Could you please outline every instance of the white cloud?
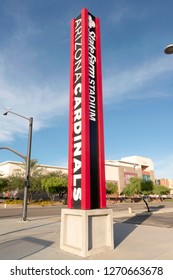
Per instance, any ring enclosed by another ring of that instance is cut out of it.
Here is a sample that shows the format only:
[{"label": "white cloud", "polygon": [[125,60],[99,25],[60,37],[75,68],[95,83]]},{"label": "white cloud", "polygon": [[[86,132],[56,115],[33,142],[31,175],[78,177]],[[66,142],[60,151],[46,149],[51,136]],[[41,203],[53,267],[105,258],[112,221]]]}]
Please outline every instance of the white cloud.
[{"label": "white cloud", "polygon": [[34,86],[22,89],[18,88],[11,88],[7,85],[0,85],[0,115],[1,113],[0,122],[1,129],[0,134],[0,142],[8,141],[12,140],[14,134],[27,134],[26,125],[22,119],[9,113],[7,117],[1,115],[5,112],[5,107],[9,107],[13,111],[24,116],[34,118],[34,130],[39,130],[44,127],[50,125],[50,121],[53,121],[53,119],[66,113],[68,108],[68,92],[64,91],[65,92],[61,91],[57,88],[51,89],[51,87],[42,88],[41,86],[39,87]]},{"label": "white cloud", "polygon": [[129,15],[129,11],[127,7],[128,6],[124,6],[118,9],[116,7],[116,10],[111,13],[110,16],[111,21],[115,24],[117,24],[125,18],[123,17],[128,17]]},{"label": "white cloud", "polygon": [[158,161],[155,161],[154,164],[155,173],[155,177],[159,179],[164,178],[173,179],[173,155],[168,155],[170,156],[165,157]]},{"label": "white cloud", "polygon": [[[154,83],[158,84],[158,79],[165,74],[172,72],[173,66],[173,61],[169,60],[165,58],[159,58],[161,59],[151,61],[143,64],[138,65],[134,67],[129,67],[129,69],[124,71],[119,71],[117,68],[116,70],[112,69],[104,80],[104,95],[106,103],[113,102],[121,102],[125,99],[141,99],[162,97],[168,95],[168,93],[159,90],[155,92],[154,87]],[[152,85],[150,89],[146,90],[145,94],[145,88],[151,81]],[[142,95],[139,93],[142,88]]]},{"label": "white cloud", "polygon": [[[27,122],[16,116],[9,114],[5,117],[1,115],[5,112],[5,107],[11,108],[12,111],[27,117],[34,117],[34,130],[41,130],[43,127],[52,126],[57,116],[61,116],[66,113],[68,109],[69,87],[69,81],[68,83],[69,74],[67,68],[67,75],[62,78],[61,72],[57,73],[53,79],[48,70],[43,68],[42,59],[45,59],[45,65],[51,66],[47,60],[47,52],[45,55],[45,50],[43,51],[39,39],[40,39],[42,43],[43,37],[46,41],[46,34],[49,34],[49,24],[46,25],[46,31],[28,17],[27,5],[20,6],[18,7],[12,3],[9,9],[4,8],[4,12],[12,19],[14,25],[11,33],[0,49],[0,128],[0,142],[11,141],[13,140],[14,135],[27,135]],[[57,48],[57,54],[60,53]]]},{"label": "white cloud", "polygon": [[[5,107],[11,108],[11,110],[27,117],[34,117],[34,130],[39,130],[45,126],[49,126],[51,121],[57,117],[67,113],[69,92],[68,89],[68,84],[66,80],[68,76],[63,78],[60,82],[54,81],[50,82],[49,79],[39,83],[35,77],[35,72],[30,73],[30,77],[27,77],[27,64],[23,70],[26,69],[26,75],[24,71],[20,72],[18,68],[19,64],[16,65],[16,73],[14,65],[11,70],[9,66],[10,65],[9,54],[11,50],[10,49],[4,53],[0,52],[0,128],[1,126],[0,135],[0,142],[8,141],[12,141],[14,134],[27,134],[26,124],[22,119],[17,117],[10,114],[6,117],[2,116],[3,112],[5,111]],[[21,81],[23,77],[25,81]],[[29,53],[28,56],[29,59]]]},{"label": "white cloud", "polygon": [[137,10],[131,8],[131,5],[128,5],[127,1],[122,1],[119,3],[115,3],[115,9],[112,10],[109,17],[110,19],[113,23],[114,24],[118,26],[123,23],[127,20],[136,19],[140,20],[144,17],[146,16],[144,9],[143,11],[142,9],[139,14],[138,8]]}]

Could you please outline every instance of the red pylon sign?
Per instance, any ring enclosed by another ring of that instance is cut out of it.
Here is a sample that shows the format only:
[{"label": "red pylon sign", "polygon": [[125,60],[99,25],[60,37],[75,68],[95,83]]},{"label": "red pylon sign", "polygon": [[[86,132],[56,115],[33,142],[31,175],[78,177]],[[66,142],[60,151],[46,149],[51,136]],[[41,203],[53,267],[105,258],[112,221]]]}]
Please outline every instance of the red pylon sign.
[{"label": "red pylon sign", "polygon": [[100,20],[89,13],[87,9],[83,9],[81,13],[77,18],[72,20],[71,25],[70,67],[70,102],[69,125],[69,147],[68,170],[68,208],[91,209],[102,208],[106,207],[105,167],[104,148],[103,108],[102,91],[101,55],[100,36]]}]

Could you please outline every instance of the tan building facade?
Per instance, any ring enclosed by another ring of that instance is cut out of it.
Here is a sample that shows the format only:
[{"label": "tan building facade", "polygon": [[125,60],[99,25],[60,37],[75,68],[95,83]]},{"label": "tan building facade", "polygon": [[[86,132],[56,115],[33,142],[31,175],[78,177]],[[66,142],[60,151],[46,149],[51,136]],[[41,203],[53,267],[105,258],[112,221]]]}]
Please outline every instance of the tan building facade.
[{"label": "tan building facade", "polygon": [[[12,175],[17,174],[23,171],[22,164],[22,162],[7,161],[5,162],[0,163],[0,175],[4,177],[6,177]],[[40,169],[44,172],[42,173],[45,174],[52,172],[61,171],[65,173],[68,173],[68,169],[65,167],[54,166],[39,164]]]},{"label": "tan building facade", "polygon": [[106,177],[106,181],[109,181],[114,182],[118,184],[118,189],[119,193],[121,193],[123,189],[128,182],[131,177],[136,177],[141,178],[145,180],[151,180],[155,182],[154,170],[154,166],[152,160],[148,158],[137,156],[133,156],[129,157],[125,157],[120,160],[106,160],[105,165]]}]

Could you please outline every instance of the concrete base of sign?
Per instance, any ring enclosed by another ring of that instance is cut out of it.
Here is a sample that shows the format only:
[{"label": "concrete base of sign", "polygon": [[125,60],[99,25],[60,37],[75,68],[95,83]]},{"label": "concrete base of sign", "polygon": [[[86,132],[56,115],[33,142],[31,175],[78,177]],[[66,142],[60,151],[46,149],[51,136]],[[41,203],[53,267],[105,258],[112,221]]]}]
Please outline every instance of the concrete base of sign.
[{"label": "concrete base of sign", "polygon": [[61,214],[61,222],[60,245],[60,249],[67,252],[78,255],[79,256],[86,257],[112,249],[114,249],[113,232],[113,224],[112,209],[97,209],[91,210],[69,209],[62,209]]}]

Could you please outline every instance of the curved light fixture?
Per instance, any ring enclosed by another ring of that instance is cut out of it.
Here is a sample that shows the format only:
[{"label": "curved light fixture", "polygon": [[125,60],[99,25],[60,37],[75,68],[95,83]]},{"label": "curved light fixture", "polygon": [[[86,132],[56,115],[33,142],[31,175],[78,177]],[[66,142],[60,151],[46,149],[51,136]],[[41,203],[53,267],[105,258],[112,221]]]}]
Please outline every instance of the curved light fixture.
[{"label": "curved light fixture", "polygon": [[169,44],[171,45],[166,46],[164,50],[164,53],[167,54],[173,54],[173,44]]}]

